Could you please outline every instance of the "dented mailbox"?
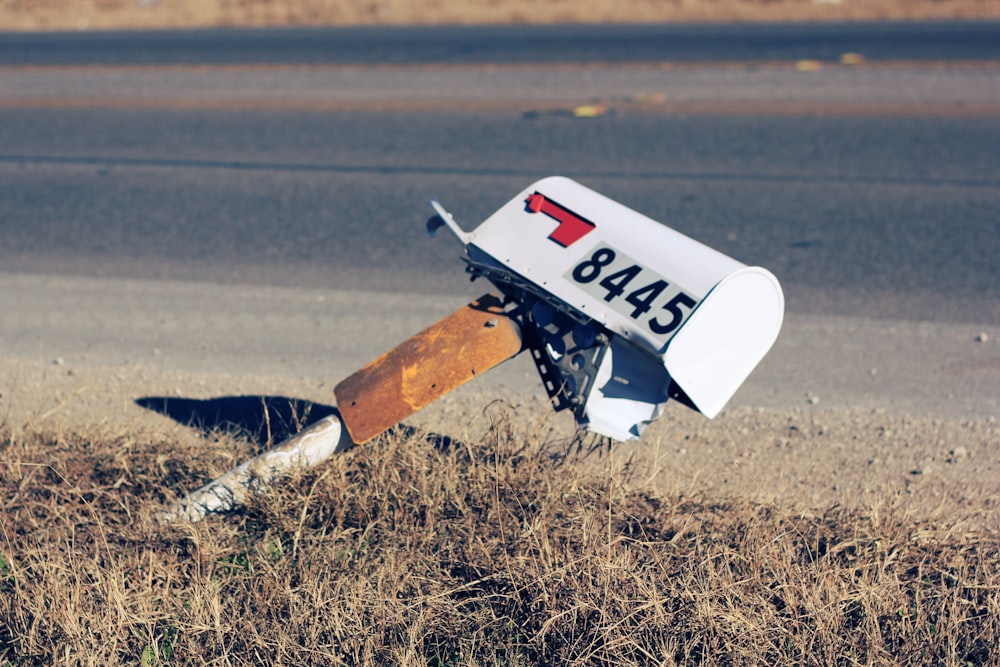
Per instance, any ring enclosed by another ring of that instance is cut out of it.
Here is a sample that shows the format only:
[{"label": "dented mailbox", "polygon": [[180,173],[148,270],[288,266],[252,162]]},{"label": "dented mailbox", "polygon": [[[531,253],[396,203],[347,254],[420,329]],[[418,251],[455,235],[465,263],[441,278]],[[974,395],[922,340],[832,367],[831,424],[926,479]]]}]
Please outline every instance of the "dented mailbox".
[{"label": "dented mailbox", "polygon": [[463,231],[448,212],[434,201],[438,216],[429,227],[447,225],[465,245],[468,271],[491,281],[507,298],[510,316],[517,319],[555,409],[572,409],[581,426],[616,439],[636,438],[647,423],[657,418],[670,398],[715,417],[774,343],[783,320],[784,300],[778,280],[765,269],[744,264],[569,179],[551,176],[529,186],[471,232]]}]

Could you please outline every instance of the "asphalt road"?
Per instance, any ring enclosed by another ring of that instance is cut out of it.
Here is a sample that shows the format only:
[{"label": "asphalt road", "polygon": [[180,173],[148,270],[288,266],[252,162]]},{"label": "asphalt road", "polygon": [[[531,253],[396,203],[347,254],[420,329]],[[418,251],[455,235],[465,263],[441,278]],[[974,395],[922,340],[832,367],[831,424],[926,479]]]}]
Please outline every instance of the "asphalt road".
[{"label": "asphalt road", "polygon": [[[1000,389],[1000,69],[994,25],[976,26],[847,26],[776,29],[767,50],[767,27],[696,29],[700,42],[671,29],[602,32],[611,64],[593,63],[594,29],[562,29],[549,39],[532,28],[533,41],[577,44],[524,65],[516,40],[479,39],[498,65],[482,54],[442,67],[456,58],[416,49],[424,65],[392,65],[409,44],[439,44],[455,31],[337,31],[338,41],[386,39],[375,68],[295,49],[284,60],[272,33],[156,34],[150,68],[122,35],[19,37],[19,61],[5,36],[0,61],[36,64],[0,67],[0,356],[115,364],[126,361],[194,370],[338,378],[487,287],[467,284],[455,244],[426,236],[427,199],[438,198],[470,228],[533,180],[556,173],[567,175],[743,261],[771,268],[787,290],[788,320],[779,344],[734,404],[785,407],[818,401],[828,407],[871,407],[972,417],[997,415]],[[841,48],[868,44],[868,65],[833,65]],[[828,61],[817,71],[801,71],[794,61],[811,52]],[[576,117],[575,107],[597,103],[603,112],[595,118]],[[514,385],[533,382],[523,365],[503,380]],[[308,31],[298,36],[321,51],[329,42]],[[705,44],[730,45],[713,56],[701,55]],[[66,52],[89,66],[65,68]],[[565,53],[581,53],[578,64],[566,64]]]},{"label": "asphalt road", "polygon": [[844,52],[862,53],[870,60],[979,61],[1000,59],[1000,22],[926,22],[918,23],[776,24],[707,25],[509,26],[373,27],[352,28],[153,31],[101,33],[0,34],[0,65],[68,65],[277,64],[511,64],[675,62],[684,63],[770,61],[816,59],[836,61]]}]

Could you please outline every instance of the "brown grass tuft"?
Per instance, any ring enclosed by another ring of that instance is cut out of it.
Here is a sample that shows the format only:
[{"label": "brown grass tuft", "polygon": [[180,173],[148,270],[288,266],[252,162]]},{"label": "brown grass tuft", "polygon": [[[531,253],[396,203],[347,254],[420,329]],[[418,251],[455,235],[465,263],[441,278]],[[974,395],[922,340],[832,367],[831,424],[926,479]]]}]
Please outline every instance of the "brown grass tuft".
[{"label": "brown grass tuft", "polygon": [[997,535],[909,519],[887,505],[860,512],[835,507],[813,517],[735,498],[664,496],[633,486],[625,466],[603,476],[579,461],[589,443],[608,454],[601,442],[541,443],[501,419],[477,442],[465,444],[399,431],[285,483],[247,510],[194,525],[157,526],[150,515],[164,503],[253,452],[248,441],[223,435],[190,447],[142,434],[33,432],[0,438],[0,665],[210,664],[418,664],[422,665],[649,664],[1000,665],[1000,546]]}]

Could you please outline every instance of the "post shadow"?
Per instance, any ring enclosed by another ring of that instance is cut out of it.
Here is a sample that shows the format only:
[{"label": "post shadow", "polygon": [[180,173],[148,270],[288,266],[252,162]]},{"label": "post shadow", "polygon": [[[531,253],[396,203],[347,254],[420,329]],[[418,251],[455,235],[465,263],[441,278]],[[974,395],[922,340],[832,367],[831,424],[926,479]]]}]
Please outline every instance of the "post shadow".
[{"label": "post shadow", "polygon": [[[198,429],[205,435],[220,431],[237,432],[249,438],[262,449],[267,449],[306,428],[313,423],[330,415],[340,415],[336,407],[283,396],[227,396],[205,399],[159,396],[140,397],[134,400],[140,407],[162,414],[181,424]],[[429,433],[424,436],[440,451],[445,452],[455,443],[450,436],[433,433]],[[407,438],[415,436],[418,430],[400,423],[390,430]]]},{"label": "post shadow", "polygon": [[227,396],[205,399],[159,396],[139,397],[134,402],[141,407],[162,414],[184,425],[194,427],[206,435],[219,431],[238,432],[254,441],[262,448],[267,448],[297,433],[319,419],[338,413],[335,407],[282,396]]}]

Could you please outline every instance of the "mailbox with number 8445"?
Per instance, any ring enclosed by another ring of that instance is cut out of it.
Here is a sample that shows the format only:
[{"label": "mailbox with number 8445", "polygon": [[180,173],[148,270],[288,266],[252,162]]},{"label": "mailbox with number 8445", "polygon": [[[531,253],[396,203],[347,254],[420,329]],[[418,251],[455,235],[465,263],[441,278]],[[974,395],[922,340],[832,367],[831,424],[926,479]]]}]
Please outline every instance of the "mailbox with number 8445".
[{"label": "mailbox with number 8445", "polygon": [[[343,419],[355,442],[360,442],[448,390],[525,348],[530,352],[555,409],[571,409],[581,427],[619,440],[635,439],[672,399],[711,417],[715,417],[774,343],[783,320],[784,300],[778,280],[764,268],[748,266],[569,179],[551,176],[530,185],[472,231],[464,231],[441,205],[432,201],[437,214],[428,224],[431,231],[445,225],[464,243],[467,272],[488,279],[503,295],[495,302],[469,306],[484,313],[489,327],[501,321],[513,334],[473,339],[455,328],[483,326],[475,317],[445,320],[413,340],[438,341],[453,333],[463,353],[452,355],[430,345],[423,354],[445,356],[463,367],[449,368],[449,361],[424,359],[436,371],[422,370],[418,381],[411,380],[420,360],[388,354],[339,385],[336,392]],[[398,393],[399,410],[380,419],[370,417],[388,390]],[[372,423],[351,426],[356,417]]]}]

